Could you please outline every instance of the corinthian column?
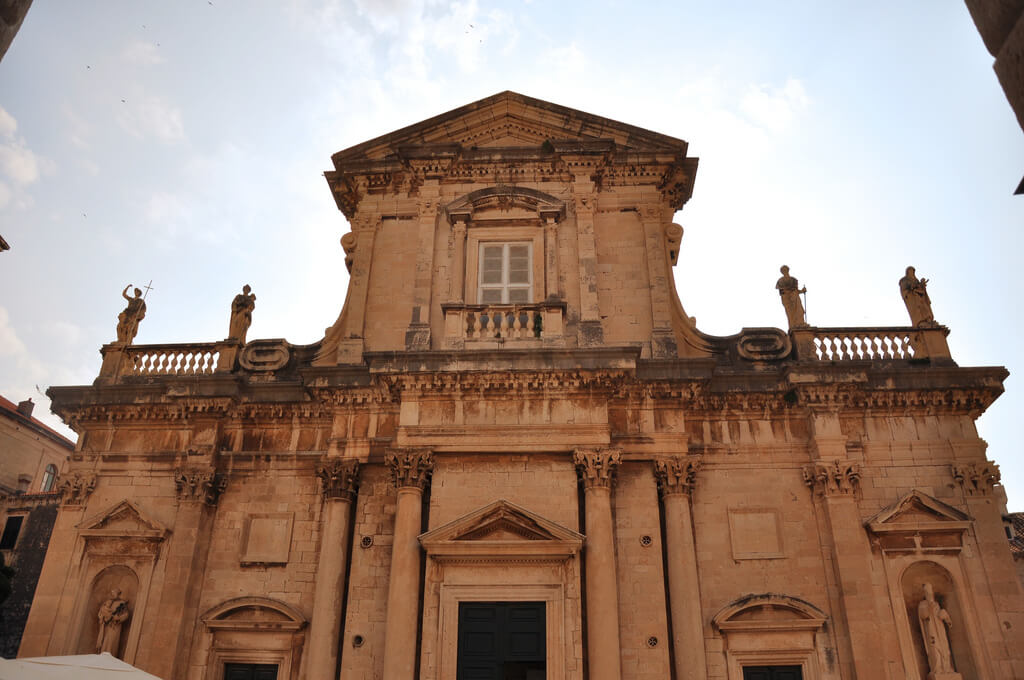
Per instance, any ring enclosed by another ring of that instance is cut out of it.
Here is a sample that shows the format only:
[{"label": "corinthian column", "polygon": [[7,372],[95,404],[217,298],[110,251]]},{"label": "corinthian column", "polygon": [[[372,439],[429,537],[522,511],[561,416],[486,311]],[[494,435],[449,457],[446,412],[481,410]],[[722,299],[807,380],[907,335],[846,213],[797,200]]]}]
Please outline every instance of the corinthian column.
[{"label": "corinthian column", "polygon": [[418,623],[418,609],[421,592],[420,573],[420,547],[417,539],[421,528],[422,494],[429,481],[434,466],[431,451],[423,449],[393,449],[386,455],[386,461],[391,470],[397,493],[397,501],[386,615],[383,679],[392,680],[414,680]]},{"label": "corinthian column", "polygon": [[665,540],[668,571],[669,600],[673,634],[673,648],[677,680],[703,680],[707,678],[702,613],[694,537],[692,527],[690,500],[700,462],[699,458],[681,456],[655,461],[655,471],[664,508]]},{"label": "corinthian column", "polygon": [[319,561],[312,619],[310,630],[307,678],[334,678],[337,662],[347,550],[350,542],[348,534],[352,504],[357,492],[359,464],[357,460],[334,458],[325,461],[315,472],[321,481],[324,504]]},{"label": "corinthian column", "polygon": [[587,639],[589,680],[621,680],[621,670],[617,582],[611,502],[611,492],[616,470],[620,462],[620,451],[613,449],[575,450],[574,461],[585,489],[585,524],[586,536],[584,553],[586,573]]}]

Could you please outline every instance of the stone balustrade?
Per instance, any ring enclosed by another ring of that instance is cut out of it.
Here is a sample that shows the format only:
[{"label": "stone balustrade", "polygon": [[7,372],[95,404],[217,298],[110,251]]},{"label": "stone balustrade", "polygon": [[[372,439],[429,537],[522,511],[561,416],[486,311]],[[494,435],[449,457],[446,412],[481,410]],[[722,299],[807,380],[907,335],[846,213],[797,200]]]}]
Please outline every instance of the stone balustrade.
[{"label": "stone balustrade", "polygon": [[808,327],[791,330],[798,359],[802,361],[837,362],[862,361],[905,361],[916,360],[951,361],[946,338],[949,331],[946,327],[939,326],[931,328],[896,327],[840,327],[826,328]]},{"label": "stone balustrade", "polygon": [[99,378],[109,382],[115,382],[121,378],[141,376],[201,376],[231,370],[239,346],[233,342],[215,342],[211,343],[190,343],[159,345],[124,345],[116,342],[105,346],[102,351],[104,357]]},{"label": "stone balustrade", "polygon": [[473,305],[453,304],[443,305],[445,316],[446,339],[448,346],[458,346],[468,341],[523,341],[561,338],[563,330],[564,303],[560,302],[533,304],[501,304]]}]

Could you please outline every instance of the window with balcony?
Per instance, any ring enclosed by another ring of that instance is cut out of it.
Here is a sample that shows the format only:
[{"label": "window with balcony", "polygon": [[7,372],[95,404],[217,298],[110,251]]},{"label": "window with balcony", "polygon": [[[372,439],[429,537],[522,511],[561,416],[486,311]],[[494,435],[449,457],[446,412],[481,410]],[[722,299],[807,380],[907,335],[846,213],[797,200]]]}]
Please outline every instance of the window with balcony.
[{"label": "window with balcony", "polygon": [[506,304],[529,303],[533,301],[533,275],[532,242],[515,242],[495,243],[483,242],[479,247],[478,301],[483,304]]}]

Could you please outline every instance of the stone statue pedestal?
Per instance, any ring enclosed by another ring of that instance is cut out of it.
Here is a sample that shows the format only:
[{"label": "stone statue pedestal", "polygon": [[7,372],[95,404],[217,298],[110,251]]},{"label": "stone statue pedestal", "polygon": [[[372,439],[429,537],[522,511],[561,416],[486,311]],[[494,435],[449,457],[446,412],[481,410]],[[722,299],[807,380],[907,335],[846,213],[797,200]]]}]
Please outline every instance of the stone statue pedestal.
[{"label": "stone statue pedestal", "polygon": [[927,675],[928,680],[962,680],[962,675],[956,672],[948,671],[950,672],[931,672]]}]

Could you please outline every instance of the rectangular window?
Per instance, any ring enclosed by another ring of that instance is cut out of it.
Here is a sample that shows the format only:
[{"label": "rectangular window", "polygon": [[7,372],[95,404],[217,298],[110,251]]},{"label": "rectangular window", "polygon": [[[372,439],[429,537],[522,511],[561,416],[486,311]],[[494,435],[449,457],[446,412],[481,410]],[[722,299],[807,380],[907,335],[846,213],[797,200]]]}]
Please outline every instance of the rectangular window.
[{"label": "rectangular window", "polygon": [[478,302],[484,304],[519,304],[533,302],[533,274],[532,243],[528,242],[497,243],[486,242],[480,244],[479,259]]},{"label": "rectangular window", "polygon": [[9,516],[6,521],[2,536],[0,536],[0,549],[11,550],[15,547],[24,518],[24,516]]}]

